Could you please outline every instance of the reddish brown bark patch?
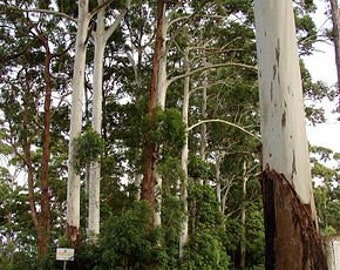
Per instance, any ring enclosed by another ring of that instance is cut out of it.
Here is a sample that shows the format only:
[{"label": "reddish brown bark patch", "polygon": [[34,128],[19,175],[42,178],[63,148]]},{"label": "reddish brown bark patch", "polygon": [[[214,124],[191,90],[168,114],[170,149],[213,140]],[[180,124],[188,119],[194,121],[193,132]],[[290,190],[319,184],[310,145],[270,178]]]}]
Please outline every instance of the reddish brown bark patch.
[{"label": "reddish brown bark patch", "polygon": [[75,226],[73,226],[67,225],[67,235],[69,244],[74,248],[78,248],[80,244],[80,229]]},{"label": "reddish brown bark patch", "polygon": [[327,266],[326,259],[323,252],[321,239],[313,217],[310,205],[303,204],[292,186],[283,175],[279,174],[274,171],[265,170],[262,174],[262,187],[264,207],[265,230],[266,238],[266,270],[296,270],[326,270]]},{"label": "reddish brown bark patch", "polygon": [[[145,156],[144,173],[142,182],[141,187],[141,199],[149,203],[153,211],[155,207],[155,196],[156,174],[156,168],[157,158],[159,155],[159,147],[154,141],[153,143],[151,134],[154,129],[155,125],[154,125],[156,113],[157,105],[157,88],[159,72],[159,63],[162,56],[163,44],[164,11],[166,2],[163,0],[157,0],[157,21],[156,32],[155,49],[153,55],[153,65],[151,78],[151,82],[149,94],[148,113],[148,120],[149,128],[144,139],[144,152]],[[153,213],[151,223],[153,223],[153,217]]]}]

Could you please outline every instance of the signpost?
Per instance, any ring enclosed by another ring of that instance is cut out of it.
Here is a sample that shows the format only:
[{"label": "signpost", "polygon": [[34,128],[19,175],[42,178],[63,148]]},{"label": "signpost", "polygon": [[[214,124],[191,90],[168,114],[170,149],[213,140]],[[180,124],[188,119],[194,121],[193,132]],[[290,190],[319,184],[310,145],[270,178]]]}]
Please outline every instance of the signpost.
[{"label": "signpost", "polygon": [[74,249],[72,248],[57,248],[56,251],[56,260],[61,261],[63,261],[63,270],[66,270],[66,265],[67,261],[73,261],[74,259]]}]

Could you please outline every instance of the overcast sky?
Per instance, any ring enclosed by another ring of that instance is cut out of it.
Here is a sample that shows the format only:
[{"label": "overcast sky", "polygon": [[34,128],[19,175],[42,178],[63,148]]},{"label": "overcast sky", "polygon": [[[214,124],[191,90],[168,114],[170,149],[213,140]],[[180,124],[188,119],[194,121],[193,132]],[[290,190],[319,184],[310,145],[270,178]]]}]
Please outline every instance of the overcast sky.
[{"label": "overcast sky", "polygon": [[[340,116],[330,113],[335,107],[335,103],[325,101],[320,104],[327,112],[327,122],[325,123],[316,125],[315,127],[311,126],[307,126],[307,132],[308,138],[311,144],[327,147],[333,149],[333,151],[340,152],[340,122],[336,119]],[[320,42],[315,46],[315,51],[313,55],[305,58],[306,65],[312,76],[314,81],[320,80],[324,81],[330,86],[334,86],[336,80],[336,69],[334,57],[334,49],[331,44]],[[318,9],[314,18],[318,27],[319,27],[321,32],[326,27],[331,27],[331,22],[325,15],[326,5],[325,1],[320,0],[316,0],[316,2]]]}]

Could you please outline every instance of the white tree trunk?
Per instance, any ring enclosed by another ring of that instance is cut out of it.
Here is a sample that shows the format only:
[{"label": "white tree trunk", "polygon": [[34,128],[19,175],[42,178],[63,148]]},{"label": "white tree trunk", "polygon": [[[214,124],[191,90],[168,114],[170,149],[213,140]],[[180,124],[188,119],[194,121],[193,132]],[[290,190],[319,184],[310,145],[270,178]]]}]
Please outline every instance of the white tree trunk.
[{"label": "white tree trunk", "polygon": [[246,240],[246,227],[245,229],[246,221],[246,205],[247,185],[248,178],[247,173],[247,163],[245,160],[243,163],[243,171],[242,182],[243,186],[242,193],[242,200],[241,219],[241,225],[242,223],[241,232],[240,252],[240,269],[245,269],[246,261],[246,244],[245,246]]},{"label": "white tree trunk", "polygon": [[[207,111],[206,113],[207,107],[207,98],[208,78],[208,74],[207,70],[204,70],[203,74],[203,78],[202,99],[202,121],[206,120],[207,116]],[[201,142],[200,149],[200,155],[203,161],[207,160],[206,159],[206,155],[207,135],[207,127],[205,123],[204,122],[201,126],[201,137],[200,144]],[[205,49],[204,47],[203,54],[203,61],[204,67],[205,67],[209,66],[206,60],[206,54]],[[200,179],[200,183],[203,185],[205,179]]]},{"label": "white tree trunk", "polygon": [[261,116],[261,130],[263,145],[263,164],[271,169],[283,174],[294,187],[303,202],[309,204],[313,201],[311,174],[305,126],[305,117],[302,93],[301,79],[293,13],[291,1],[282,1],[272,0],[268,1],[256,0],[255,5],[258,57]]},{"label": "white tree trunk", "polygon": [[255,13],[259,75],[262,146],[263,150],[263,166],[264,170],[262,180],[263,189],[266,237],[266,269],[325,269],[325,263],[317,226],[312,189],[312,184],[305,127],[305,122],[301,82],[292,1],[282,0],[255,0]]},{"label": "white tree trunk", "polygon": [[[179,240],[179,257],[182,258],[184,254],[183,249],[184,251],[184,245],[187,244],[188,240],[189,216],[188,218],[188,201],[187,203],[188,192],[187,188],[188,184],[188,156],[189,152],[188,143],[189,106],[190,94],[190,77],[186,76],[184,80],[184,90],[183,97],[182,114],[183,120],[186,130],[185,137],[185,141],[184,145],[182,149],[181,160],[181,167],[183,171],[183,182],[179,185],[181,192],[181,200],[183,204],[184,215],[184,219],[181,225],[181,228]],[[185,63],[185,72],[188,73],[190,72],[189,59],[189,49],[186,49],[184,59]]]},{"label": "white tree trunk", "polygon": [[[166,37],[168,26],[167,22],[168,18],[164,15],[164,19],[162,29],[163,40],[163,44],[161,54],[159,61],[159,69],[157,83],[157,105],[160,109],[164,111],[165,107],[167,87],[167,65],[166,42]],[[162,182],[163,180],[161,175],[157,173],[156,176],[155,194],[156,206],[154,220],[154,226],[161,226],[162,220],[161,221],[162,199]],[[163,12],[165,13],[165,9]]]},{"label": "white tree trunk", "polygon": [[[102,94],[103,74],[103,70],[104,52],[106,43],[105,36],[105,18],[104,9],[102,9],[97,13],[96,30],[94,34],[94,66],[93,81],[92,124],[92,129],[101,135],[102,123],[102,102],[103,98]],[[89,196],[88,215],[88,231],[90,242],[96,242],[97,239],[100,232],[100,190],[101,168],[100,162],[91,162],[90,169],[89,188],[88,192]],[[98,5],[102,4],[104,0],[98,0]]]},{"label": "white tree trunk", "polygon": [[222,212],[222,193],[220,171],[220,167],[223,155],[219,154],[218,154],[216,158],[215,169],[216,187],[216,194],[219,206],[218,207],[221,214],[224,215],[224,212]]},{"label": "white tree trunk", "polygon": [[73,245],[77,242],[79,237],[80,217],[80,176],[74,168],[75,160],[74,158],[75,154],[74,139],[80,135],[82,126],[82,116],[84,87],[84,77],[86,54],[86,45],[85,43],[87,36],[89,20],[88,7],[88,0],[78,0],[78,26],[76,38],[75,51],[74,69],[72,85],[72,103],[71,108],[70,131],[69,149],[68,158],[68,175],[67,198],[67,231],[69,240]]},{"label": "white tree trunk", "polygon": [[[92,124],[92,128],[99,134],[101,134],[102,124],[102,106],[103,96],[102,92],[103,80],[103,68],[105,47],[109,38],[117,28],[121,22],[130,6],[130,0],[128,0],[125,8],[118,16],[110,27],[106,31],[105,26],[105,8],[100,9],[97,13],[96,26],[96,30],[93,35],[94,37],[94,45],[95,49],[94,58],[93,91],[93,101]],[[90,168],[89,190],[88,225],[88,231],[91,242],[96,242],[100,231],[100,191],[101,169],[100,162],[92,162]],[[98,6],[104,5],[104,0],[97,0]]]}]

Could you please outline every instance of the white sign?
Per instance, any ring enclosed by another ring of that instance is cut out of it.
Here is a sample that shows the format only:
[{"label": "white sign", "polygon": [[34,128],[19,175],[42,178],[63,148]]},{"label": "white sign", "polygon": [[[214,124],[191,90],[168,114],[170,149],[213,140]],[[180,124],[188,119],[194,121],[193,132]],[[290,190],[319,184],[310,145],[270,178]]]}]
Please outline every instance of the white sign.
[{"label": "white sign", "polygon": [[57,248],[56,251],[56,260],[63,261],[73,261],[74,259],[74,249],[72,248]]}]

